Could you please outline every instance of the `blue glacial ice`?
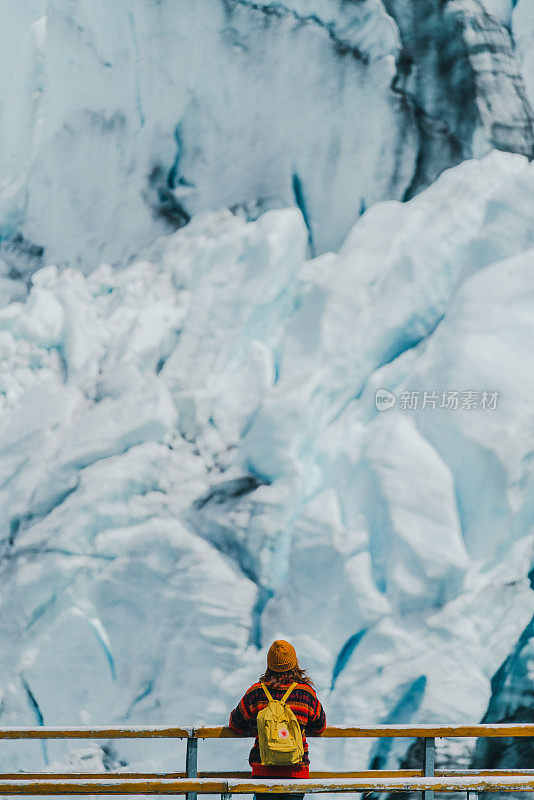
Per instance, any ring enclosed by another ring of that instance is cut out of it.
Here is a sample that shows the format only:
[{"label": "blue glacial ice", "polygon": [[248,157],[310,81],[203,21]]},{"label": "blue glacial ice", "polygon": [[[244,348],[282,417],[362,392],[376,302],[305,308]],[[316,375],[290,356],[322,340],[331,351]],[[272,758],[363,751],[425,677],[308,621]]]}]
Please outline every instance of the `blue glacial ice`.
[{"label": "blue glacial ice", "polygon": [[[430,64],[421,56],[428,93],[408,75],[400,87],[399,56],[407,48],[404,13],[397,2],[270,2],[117,3],[54,0],[18,5],[1,0],[15,25],[0,59],[0,77],[18,56],[13,82],[0,82],[0,274],[0,725],[224,722],[246,683],[264,667],[264,645],[279,637],[291,639],[314,677],[331,722],[473,722],[504,707],[504,672],[520,698],[531,659],[527,635],[533,614],[534,353],[534,168],[529,162],[528,104],[534,67],[530,54],[534,19],[527,4],[451,2],[448,11],[467,50],[463,65],[473,79],[469,130],[453,130],[448,83],[436,84]],[[150,767],[156,757],[137,742],[68,753],[68,745],[51,741],[45,750],[31,743],[5,748],[13,770],[29,764]],[[355,741],[313,743],[316,768],[397,763],[404,751]],[[403,392],[499,392],[496,408],[402,408]],[[205,744],[202,752],[212,767],[243,766],[248,745],[238,741],[228,750]],[[395,394],[396,406],[382,413],[374,402],[379,388]],[[481,18],[490,34],[487,52],[470,36]],[[166,767],[178,769],[175,743],[160,748]],[[493,88],[485,85],[486,64],[501,71]],[[499,121],[509,112],[514,120],[505,143]],[[438,108],[450,127],[430,125]],[[518,46],[512,57],[506,48],[512,33]],[[451,131],[460,150],[448,151]],[[199,40],[213,56],[207,64]]]}]

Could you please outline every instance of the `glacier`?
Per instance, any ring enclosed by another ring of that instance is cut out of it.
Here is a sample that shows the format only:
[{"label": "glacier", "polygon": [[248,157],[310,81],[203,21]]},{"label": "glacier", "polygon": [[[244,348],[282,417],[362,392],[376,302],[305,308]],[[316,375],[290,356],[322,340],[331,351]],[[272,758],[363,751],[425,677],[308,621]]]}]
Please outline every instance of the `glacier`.
[{"label": "glacier", "polygon": [[0,70],[8,74],[16,42],[20,50],[16,71],[0,91],[0,108],[5,107],[1,136],[2,205],[0,231],[3,240],[23,236],[12,258],[23,273],[36,267],[27,256],[27,248],[42,248],[45,261],[91,269],[100,259],[118,265],[137,255],[157,234],[180,227],[196,212],[236,206],[248,217],[282,205],[298,204],[307,222],[311,247],[316,254],[338,248],[361,213],[379,200],[408,198],[432,182],[443,169],[496,147],[531,156],[534,151],[532,113],[507,21],[490,15],[477,0],[452,0],[444,6],[433,0],[420,18],[406,2],[327,0],[274,2],[242,0],[204,0],[200,2],[127,2],[110,5],[102,0],[33,0],[20,13],[6,0],[6,13],[17,18]]},{"label": "glacier", "polygon": [[[530,720],[534,599],[534,412],[534,216],[532,12],[527,1],[428,3],[428,14],[414,17],[414,2],[311,0],[93,3],[71,0],[0,1],[13,29],[1,31],[0,148],[0,605],[0,725],[223,724],[244,689],[263,669],[266,644],[288,637],[311,672],[331,723]],[[2,744],[9,768],[182,768],[183,756],[175,743],[133,741],[82,749],[62,742]],[[311,742],[316,769],[396,765],[410,759],[410,741],[380,748],[365,739]],[[466,743],[463,760],[482,765],[528,766],[531,749]],[[237,740],[200,746],[200,769],[244,768],[249,744]],[[468,394],[495,396],[494,404],[463,407]],[[437,749],[443,763],[458,751],[446,740]],[[377,409],[377,392],[396,398],[388,410]],[[458,407],[441,405],[443,392],[459,397]]]}]

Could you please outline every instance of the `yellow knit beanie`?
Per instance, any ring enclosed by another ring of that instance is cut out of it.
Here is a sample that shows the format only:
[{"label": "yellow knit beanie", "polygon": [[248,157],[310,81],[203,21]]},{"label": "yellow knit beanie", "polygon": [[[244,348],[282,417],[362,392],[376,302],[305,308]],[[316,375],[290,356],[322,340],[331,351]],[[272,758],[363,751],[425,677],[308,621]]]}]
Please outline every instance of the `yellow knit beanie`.
[{"label": "yellow knit beanie", "polygon": [[295,649],[290,643],[284,640],[275,640],[272,644],[268,652],[267,659],[267,665],[270,670],[277,672],[282,672],[293,669],[298,663]]}]

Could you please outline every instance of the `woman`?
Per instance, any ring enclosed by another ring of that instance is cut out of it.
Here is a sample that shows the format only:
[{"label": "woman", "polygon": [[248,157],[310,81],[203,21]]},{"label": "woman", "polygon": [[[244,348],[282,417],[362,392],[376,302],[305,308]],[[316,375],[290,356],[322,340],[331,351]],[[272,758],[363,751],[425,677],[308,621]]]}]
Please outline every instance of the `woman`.
[{"label": "woman", "polygon": [[[311,680],[299,665],[294,647],[288,641],[276,640],[270,647],[267,657],[267,669],[260,679],[248,689],[236,708],[231,712],[229,726],[240,735],[255,735],[256,739],[249,755],[249,762],[252,768],[252,776],[262,778],[297,778],[304,779],[309,777],[309,761],[306,735],[320,735],[326,727],[326,719],[324,711],[317,697]],[[301,727],[304,753],[301,763],[285,766],[274,766],[262,765],[257,732],[257,717],[259,712],[267,706],[268,700],[261,683],[266,685],[271,696],[276,700],[281,700],[285,692],[293,683],[297,683],[286,702],[295,715]],[[301,800],[304,794],[276,794],[277,800]],[[269,795],[262,793],[254,796],[259,800],[268,800]]]}]

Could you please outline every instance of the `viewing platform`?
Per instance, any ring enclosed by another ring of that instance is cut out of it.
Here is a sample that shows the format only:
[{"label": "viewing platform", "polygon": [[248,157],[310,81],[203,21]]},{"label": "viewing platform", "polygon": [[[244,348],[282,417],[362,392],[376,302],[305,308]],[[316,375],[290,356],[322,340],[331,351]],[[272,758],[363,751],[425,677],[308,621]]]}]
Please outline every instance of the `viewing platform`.
[{"label": "viewing platform", "polygon": [[251,777],[250,771],[202,772],[197,771],[198,740],[204,739],[241,738],[228,727],[123,726],[102,728],[94,727],[0,727],[0,739],[88,739],[177,738],[186,740],[186,763],[184,772],[134,772],[122,771],[95,773],[84,772],[0,773],[0,795],[133,795],[187,795],[187,800],[194,800],[197,794],[219,794],[223,800],[229,800],[232,795],[252,794],[256,792],[277,794],[291,792],[312,793],[353,792],[422,792],[423,800],[433,800],[434,792],[466,792],[468,800],[477,800],[478,792],[534,792],[534,769],[456,770],[435,770],[435,741],[439,738],[534,737],[534,724],[409,725],[345,726],[328,726],[319,738],[390,738],[401,737],[418,738],[423,741],[423,757],[420,770],[365,770],[345,772],[310,772],[309,779],[259,779]]}]

